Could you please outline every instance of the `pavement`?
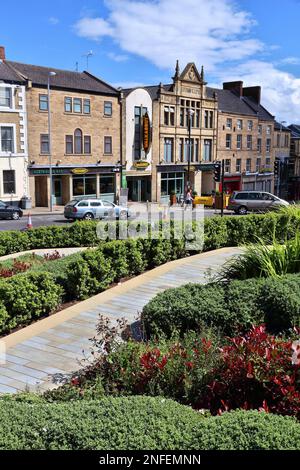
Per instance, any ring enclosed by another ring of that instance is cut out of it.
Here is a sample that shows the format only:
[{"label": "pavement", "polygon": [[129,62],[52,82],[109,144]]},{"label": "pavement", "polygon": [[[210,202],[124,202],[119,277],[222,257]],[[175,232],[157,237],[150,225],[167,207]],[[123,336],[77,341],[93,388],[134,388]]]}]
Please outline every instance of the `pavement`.
[{"label": "pavement", "polygon": [[100,314],[114,321],[124,318],[131,324],[136,322],[145,304],[158,293],[168,288],[182,286],[189,282],[200,283],[208,282],[208,270],[212,272],[219,270],[222,264],[231,257],[240,253],[243,249],[235,248],[224,248],[219,250],[213,251],[174,261],[147,272],[93,297],[77,304],[14,333],[4,338],[0,343],[0,348],[6,349],[6,362],[0,366],[0,393],[13,393],[24,390],[41,391],[56,387],[66,375],[78,370],[82,359],[91,357],[91,347],[90,338],[94,337]]}]

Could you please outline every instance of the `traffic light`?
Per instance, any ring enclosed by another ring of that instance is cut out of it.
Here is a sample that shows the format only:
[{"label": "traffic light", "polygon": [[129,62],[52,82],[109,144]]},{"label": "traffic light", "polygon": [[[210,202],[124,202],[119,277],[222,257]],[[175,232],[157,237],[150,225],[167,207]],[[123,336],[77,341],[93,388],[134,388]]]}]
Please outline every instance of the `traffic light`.
[{"label": "traffic light", "polygon": [[275,160],[274,165],[274,174],[277,178],[279,176],[280,172],[280,164],[281,164],[280,160]]},{"label": "traffic light", "polygon": [[214,166],[214,181],[217,182],[221,182],[221,163],[215,163]]}]

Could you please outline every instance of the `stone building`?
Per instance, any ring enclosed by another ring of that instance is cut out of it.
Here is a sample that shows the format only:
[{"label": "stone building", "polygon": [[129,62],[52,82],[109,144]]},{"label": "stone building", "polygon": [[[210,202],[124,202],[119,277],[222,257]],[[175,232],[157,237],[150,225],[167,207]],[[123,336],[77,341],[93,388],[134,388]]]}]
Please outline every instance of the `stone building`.
[{"label": "stone building", "polygon": [[[178,197],[185,192],[188,182],[199,195],[202,191],[211,192],[215,187],[213,180],[213,163],[217,156],[216,152],[217,138],[217,103],[215,95],[212,91],[208,93],[203,70],[199,73],[194,63],[189,63],[181,73],[177,62],[172,84],[152,86],[126,90],[122,91],[123,119],[126,123],[123,127],[123,158],[126,163],[126,177],[129,190],[129,198],[136,200],[168,201],[174,192]],[[146,155],[141,146],[143,128],[141,116],[147,112],[152,118],[152,145],[151,150]],[[139,184],[142,190],[137,190]],[[190,166],[187,164],[190,158]]]},{"label": "stone building", "polygon": [[288,127],[291,131],[291,145],[290,152],[289,189],[289,199],[293,201],[300,201],[300,125],[292,124]]},{"label": "stone building", "polygon": [[[119,92],[111,86],[87,72],[80,73],[7,61],[5,63],[25,82],[26,90],[29,152],[29,163],[28,167],[30,190],[33,206],[47,207],[50,203],[50,164],[52,168],[52,201],[54,205],[64,205],[73,197],[90,196],[100,196],[106,199],[114,200],[120,185],[120,115]],[[47,91],[48,79],[50,84],[51,142],[49,141],[48,122],[48,95]]]},{"label": "stone building", "polygon": [[17,74],[11,66],[5,61],[5,51],[3,47],[0,47],[0,198],[3,202],[15,205],[20,205],[21,199],[28,196],[29,192],[28,185],[27,169],[28,163],[26,98],[25,87],[25,80]]},{"label": "stone building", "polygon": [[273,145],[274,137],[274,118],[261,104],[261,90],[260,86],[244,88],[242,81],[223,83],[223,90],[214,90],[217,95],[219,115],[218,120],[218,160],[225,160],[225,175],[224,190],[230,193],[235,190],[264,190],[273,193],[274,187],[274,162],[275,158]]},{"label": "stone building", "polygon": [[288,127],[284,126],[284,122],[278,123],[280,122],[275,121],[274,130],[274,147],[275,159],[278,163],[278,176],[275,175],[275,194],[284,199],[289,199],[289,187],[290,165],[290,155],[291,135],[291,131]]}]

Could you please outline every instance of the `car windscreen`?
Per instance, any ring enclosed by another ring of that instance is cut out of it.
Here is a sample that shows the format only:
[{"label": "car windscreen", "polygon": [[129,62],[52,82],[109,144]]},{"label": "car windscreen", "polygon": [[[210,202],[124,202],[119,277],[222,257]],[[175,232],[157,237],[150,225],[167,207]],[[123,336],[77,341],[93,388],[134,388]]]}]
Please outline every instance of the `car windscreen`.
[{"label": "car windscreen", "polygon": [[72,200],[66,204],[68,205],[66,206],[75,206],[78,202],[78,200]]}]

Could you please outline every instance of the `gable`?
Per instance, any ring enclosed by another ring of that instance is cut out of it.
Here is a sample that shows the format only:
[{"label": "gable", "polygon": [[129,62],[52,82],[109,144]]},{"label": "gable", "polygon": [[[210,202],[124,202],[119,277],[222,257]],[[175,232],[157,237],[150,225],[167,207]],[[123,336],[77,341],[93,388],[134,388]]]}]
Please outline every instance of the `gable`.
[{"label": "gable", "polygon": [[189,63],[185,68],[181,74],[179,78],[180,80],[185,81],[196,83],[203,83],[203,77],[200,75],[196,66],[194,63]]}]

